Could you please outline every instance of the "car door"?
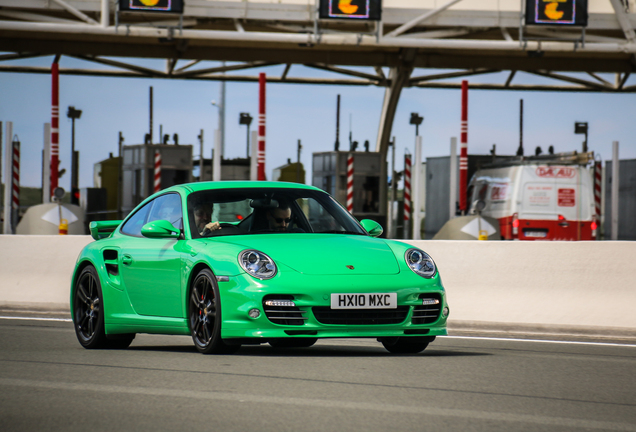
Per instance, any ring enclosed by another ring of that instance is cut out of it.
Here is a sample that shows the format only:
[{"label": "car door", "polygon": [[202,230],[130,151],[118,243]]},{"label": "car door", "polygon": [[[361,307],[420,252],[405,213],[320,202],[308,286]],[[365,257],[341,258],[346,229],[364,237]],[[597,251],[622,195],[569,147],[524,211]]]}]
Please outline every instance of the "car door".
[{"label": "car door", "polygon": [[137,211],[122,227],[122,233],[132,237],[124,243],[121,252],[121,272],[122,280],[134,310],[141,315],[171,317],[182,317],[183,303],[181,281],[182,262],[180,248],[180,244],[184,240],[157,238],[146,238],[141,235],[141,227],[147,223],[157,220],[166,220],[170,222],[177,228],[182,229],[182,212],[180,195],[176,193],[169,193],[156,198]]}]

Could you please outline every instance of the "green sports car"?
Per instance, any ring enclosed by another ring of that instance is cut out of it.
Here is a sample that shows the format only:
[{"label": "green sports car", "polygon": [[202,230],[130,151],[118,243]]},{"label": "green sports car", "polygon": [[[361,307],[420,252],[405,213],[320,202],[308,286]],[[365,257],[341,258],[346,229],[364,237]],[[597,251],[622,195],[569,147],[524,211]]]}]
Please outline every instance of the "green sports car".
[{"label": "green sports car", "polygon": [[357,221],[330,195],[315,187],[290,183],[246,182],[207,182],[178,185],[159,192],[143,201],[122,221],[91,222],[90,230],[95,241],[83,248],[78,258],[72,280],[70,296],[71,311],[78,340],[84,348],[127,348],[137,333],[191,335],[196,348],[203,353],[233,353],[243,345],[268,343],[275,348],[310,347],[320,338],[376,338],[391,353],[418,353],[438,336],[447,334],[446,325],[449,310],[439,273],[431,257],[421,250],[401,242],[377,238],[383,233],[380,225],[370,220]]}]

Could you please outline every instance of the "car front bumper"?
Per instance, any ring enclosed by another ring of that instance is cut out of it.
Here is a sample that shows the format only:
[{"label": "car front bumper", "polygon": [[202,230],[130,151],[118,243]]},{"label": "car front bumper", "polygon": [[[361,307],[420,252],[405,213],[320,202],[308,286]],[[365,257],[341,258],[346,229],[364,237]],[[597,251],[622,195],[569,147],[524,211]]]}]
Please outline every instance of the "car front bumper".
[{"label": "car front bumper", "polygon": [[[282,272],[272,279],[261,281],[244,274],[230,277],[228,281],[219,282],[222,306],[222,339],[267,339],[298,337],[323,338],[344,338],[357,337],[368,338],[414,336],[434,336],[447,334],[446,322],[449,315],[444,316],[443,311],[449,309],[439,274],[430,279],[403,272],[393,275],[345,275],[327,276],[305,275],[293,272]],[[328,324],[315,308],[329,311],[332,293],[396,293],[399,313],[394,309],[367,309],[353,313],[358,320],[362,318],[363,324],[355,324],[347,319],[348,311],[336,310],[335,316],[342,317],[338,324]],[[289,320],[298,324],[280,324],[269,318],[262,302],[266,296],[276,296],[293,300],[303,320]],[[423,320],[415,318],[422,310],[423,298],[435,298],[439,300],[437,318]],[[250,317],[249,312],[255,308],[261,313],[255,318]],[[388,324],[382,316],[393,313],[394,318]]]}]

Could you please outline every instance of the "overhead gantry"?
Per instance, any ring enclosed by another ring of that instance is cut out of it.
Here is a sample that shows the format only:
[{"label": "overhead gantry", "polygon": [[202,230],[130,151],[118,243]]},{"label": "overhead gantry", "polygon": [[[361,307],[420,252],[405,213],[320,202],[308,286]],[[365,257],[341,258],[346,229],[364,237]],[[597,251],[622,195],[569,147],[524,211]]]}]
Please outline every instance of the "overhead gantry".
[{"label": "overhead gantry", "polygon": [[[442,3],[434,0],[384,0],[381,21],[361,22],[319,20],[317,6],[293,0],[269,3],[238,0],[188,0],[181,15],[138,14],[119,12],[113,0],[0,0],[0,52],[0,61],[51,55],[69,56],[108,66],[113,69],[60,68],[60,74],[257,82],[258,76],[225,73],[281,64],[286,66],[280,76],[268,76],[268,82],[376,86],[386,88],[376,143],[376,150],[386,154],[393,121],[403,87],[438,88],[460,88],[457,78],[496,73],[496,83],[471,83],[472,89],[570,91],[627,93],[636,92],[636,86],[625,84],[636,67],[636,16],[628,0],[589,0],[589,19],[586,29],[523,26],[519,0],[450,0]],[[291,75],[293,64],[334,72],[340,77],[309,78]],[[159,58],[167,61],[164,70],[143,67],[122,58]],[[518,78],[521,71],[555,80],[553,85],[523,84]],[[0,72],[50,73],[50,69],[0,64]],[[198,68],[198,63],[207,60],[239,62],[212,68]],[[441,72],[413,76],[416,69],[441,69]],[[600,73],[614,73],[612,81]]]}]

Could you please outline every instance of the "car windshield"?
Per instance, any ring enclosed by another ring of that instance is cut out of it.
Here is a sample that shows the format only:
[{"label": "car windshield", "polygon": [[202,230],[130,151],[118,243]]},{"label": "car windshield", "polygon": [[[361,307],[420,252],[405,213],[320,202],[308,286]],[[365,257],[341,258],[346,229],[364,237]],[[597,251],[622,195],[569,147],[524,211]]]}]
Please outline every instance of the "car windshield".
[{"label": "car windshield", "polygon": [[237,188],[202,191],[193,193],[188,196],[188,216],[192,238],[233,235],[245,235],[269,233],[333,233],[366,235],[366,233],[349,213],[330,196],[324,192],[306,189],[282,188]]}]

